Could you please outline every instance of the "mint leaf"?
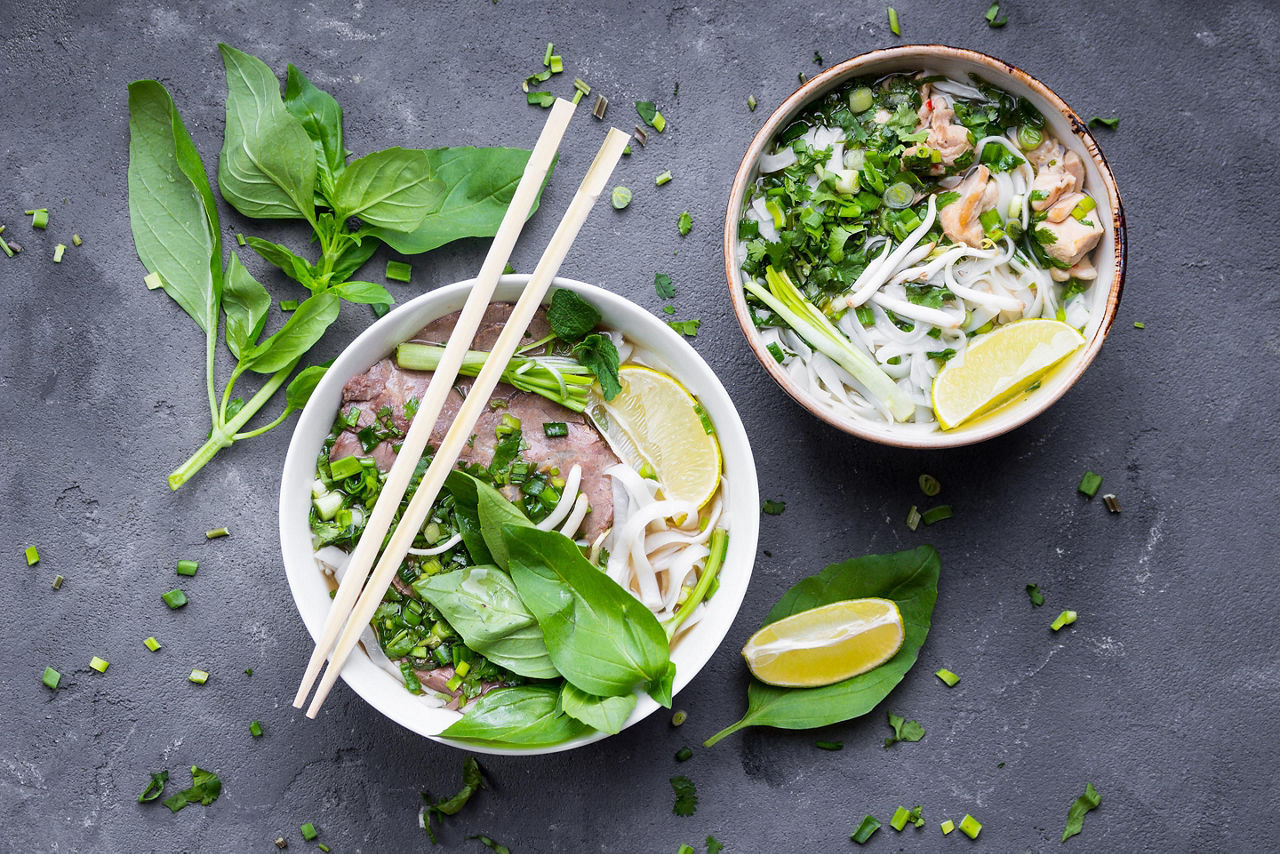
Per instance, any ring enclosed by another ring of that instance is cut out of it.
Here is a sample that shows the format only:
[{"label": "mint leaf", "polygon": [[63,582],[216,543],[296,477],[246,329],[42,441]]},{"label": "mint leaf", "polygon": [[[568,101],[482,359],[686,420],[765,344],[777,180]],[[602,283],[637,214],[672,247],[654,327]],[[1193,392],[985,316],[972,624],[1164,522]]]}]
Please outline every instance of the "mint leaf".
[{"label": "mint leaf", "polygon": [[618,372],[620,361],[618,352],[611,339],[606,336],[596,333],[587,336],[573,348],[573,353],[579,363],[591,370],[599,382],[606,401],[610,401],[622,391]]},{"label": "mint leaf", "polygon": [[671,283],[671,277],[663,273],[657,273],[654,282],[656,292],[660,299],[667,300],[673,299],[677,293]]},{"label": "mint leaf", "polygon": [[888,715],[888,722],[894,731],[894,735],[883,742],[886,749],[898,741],[915,742],[920,741],[926,733],[924,727],[914,720],[908,720],[890,711]]},{"label": "mint leaf", "polygon": [[574,342],[588,335],[601,321],[601,315],[595,307],[574,292],[564,289],[557,289],[553,292],[547,311],[547,317],[553,333],[563,341]]}]

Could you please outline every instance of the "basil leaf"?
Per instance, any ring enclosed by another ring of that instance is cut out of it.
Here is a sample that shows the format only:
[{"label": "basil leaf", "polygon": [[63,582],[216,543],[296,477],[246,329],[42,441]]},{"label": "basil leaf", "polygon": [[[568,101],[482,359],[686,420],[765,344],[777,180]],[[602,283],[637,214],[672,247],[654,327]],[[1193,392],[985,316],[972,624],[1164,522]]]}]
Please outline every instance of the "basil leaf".
[{"label": "basil leaf", "polygon": [[651,611],[584,557],[572,540],[556,532],[508,524],[502,526],[502,540],[509,553],[511,575],[523,601],[537,617],[552,661],[567,680],[586,693],[601,696],[622,696],[633,692],[636,686],[663,680],[670,664],[668,642],[664,631]]},{"label": "basil leaf", "polygon": [[552,332],[563,341],[570,343],[576,342],[588,335],[603,320],[600,312],[589,302],[573,291],[560,288],[553,291],[547,309],[547,319]]},{"label": "basil leaf", "polygon": [[[460,238],[492,236],[496,233],[526,166],[530,152],[526,149],[494,147],[490,148],[449,147],[426,150],[433,177],[441,183],[442,195],[420,223],[409,233],[376,227],[371,232],[399,252],[408,255],[423,253]],[[531,214],[538,206],[535,201]]]},{"label": "basil leaf", "polygon": [[748,688],[748,709],[742,718],[704,743],[707,747],[743,727],[764,725],[788,729],[808,729],[852,719],[871,711],[898,684],[915,661],[929,631],[941,564],[933,546],[922,546],[912,550],[883,555],[869,555],[834,564],[792,586],[767,615],[764,626],[803,611],[842,600],[877,597],[895,600],[903,617],[905,636],[902,648],[888,662],[872,670],[831,685],[814,688],[791,689],[770,686],[753,679]]},{"label": "basil leaf", "polygon": [[1061,839],[1063,843],[1069,838],[1082,832],[1084,816],[1088,812],[1098,807],[1101,801],[1100,795],[1092,783],[1086,783],[1085,792],[1073,802],[1069,809],[1067,821]]},{"label": "basil leaf", "polygon": [[612,697],[601,697],[588,694],[579,690],[571,683],[566,682],[561,691],[560,698],[561,706],[565,714],[602,732],[613,734],[619,733],[635,707],[637,702],[637,695],[633,693]]},{"label": "basil leaf", "polygon": [[286,391],[286,408],[290,411],[296,411],[304,408],[318,383],[327,371],[332,362],[331,360],[322,364],[310,366],[299,372],[288,385]]},{"label": "basil leaf", "polygon": [[330,281],[344,281],[352,276],[378,250],[379,242],[376,238],[366,237],[359,243],[352,241],[343,249],[333,267]]},{"label": "basil leaf", "polygon": [[278,268],[287,276],[314,291],[317,289],[313,266],[306,260],[297,255],[285,246],[257,237],[251,236],[246,238],[246,243],[260,256],[269,263]]},{"label": "basil leaf", "polygon": [[348,165],[337,180],[333,200],[339,218],[355,216],[371,226],[402,232],[410,232],[417,228],[430,211],[437,206],[443,193],[442,185],[432,179],[430,160],[424,150],[395,147],[361,157]]},{"label": "basil leaf", "polygon": [[338,315],[341,302],[335,295],[322,292],[307,299],[290,316],[281,329],[261,343],[246,357],[242,359],[250,370],[260,373],[270,374],[280,370],[304,355],[320,338]]},{"label": "basil leaf", "polygon": [[673,700],[673,690],[676,667],[674,663],[669,661],[665,670],[659,677],[645,686],[645,690],[656,702],[667,708],[671,707]]},{"label": "basil leaf", "polygon": [[496,689],[480,697],[466,712],[463,717],[444,730],[440,736],[474,743],[495,746],[545,746],[560,743],[589,733],[591,729],[580,722],[558,711],[558,690],[549,687],[526,685]]},{"label": "basil leaf", "polygon": [[313,144],[316,156],[318,185],[326,198],[332,195],[337,177],[344,169],[346,154],[343,144],[343,114],[340,105],[332,95],[316,87],[294,65],[288,64],[284,103],[287,111],[298,119]]},{"label": "basil leaf", "polygon": [[431,576],[424,584],[415,584],[415,590],[440,611],[453,629],[461,635],[467,647],[517,674],[532,678],[554,678],[560,675],[551,661],[535,617],[523,603],[511,578],[495,566],[471,566],[463,569]]},{"label": "basil leaf", "polygon": [[263,330],[272,299],[269,293],[248,271],[234,252],[230,255],[222,297],[222,307],[226,314],[225,339],[229,349],[238,360],[255,345]]},{"label": "basil leaf", "polygon": [[129,84],[130,136],[128,177],[130,224],[139,258],[148,272],[160,275],[165,292],[210,336],[216,336],[223,283],[220,232],[212,192],[193,142],[167,90],[156,81],[144,80]]},{"label": "basil leaf", "polygon": [[376,283],[364,281],[347,281],[328,289],[328,292],[336,295],[346,301],[358,304],[380,304],[389,305],[395,303],[394,299],[384,286]]},{"label": "basil leaf", "polygon": [[492,487],[477,480],[475,484],[478,499],[477,504],[478,515],[485,544],[496,565],[510,573],[508,540],[502,531],[505,526],[533,528],[533,523],[526,518],[520,509],[506,499],[502,494]]},{"label": "basil leaf", "polygon": [[464,544],[474,564],[491,564],[496,563],[485,542],[478,513],[478,487],[480,482],[473,477],[458,469],[453,469],[446,478],[445,487],[453,496],[455,501],[455,515]]},{"label": "basil leaf", "polygon": [[622,391],[619,373],[620,358],[616,347],[609,337],[596,333],[588,336],[573,348],[573,353],[578,362],[592,371],[600,384],[605,401],[609,401]]},{"label": "basil leaf", "polygon": [[314,191],[316,177],[316,161],[312,143],[301,123],[286,110],[281,99],[278,79],[260,59],[220,43],[227,78],[226,125],[218,172],[219,187],[225,200],[246,216],[267,219],[287,219],[302,218],[315,222]]}]

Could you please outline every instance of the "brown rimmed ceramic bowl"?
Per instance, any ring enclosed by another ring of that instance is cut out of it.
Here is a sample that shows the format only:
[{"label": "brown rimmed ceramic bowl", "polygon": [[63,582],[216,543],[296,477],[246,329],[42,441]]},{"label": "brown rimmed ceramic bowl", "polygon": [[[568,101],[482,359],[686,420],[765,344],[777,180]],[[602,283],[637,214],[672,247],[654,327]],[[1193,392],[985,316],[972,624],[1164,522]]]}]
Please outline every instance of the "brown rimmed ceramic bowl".
[{"label": "brown rimmed ceramic bowl", "polygon": [[[757,359],[773,379],[801,405],[817,417],[850,434],[888,445],[924,449],[963,446],[993,438],[1025,423],[1052,405],[1079,379],[1098,352],[1115,319],[1122,290],[1125,262],[1125,224],[1121,201],[1111,169],[1085,122],[1047,86],[1014,66],[980,52],[940,45],[908,45],[867,52],[828,69],[797,89],[771,115],[749,145],[733,181],[726,215],[723,250],[729,291],[739,323]],[[1044,379],[1040,388],[971,423],[948,431],[922,432],[911,425],[879,423],[849,415],[837,415],[819,405],[808,393],[797,386],[766,348],[749,317],[737,255],[738,229],[748,189],[758,177],[757,163],[775,137],[815,101],[857,78],[926,69],[965,81],[971,73],[1000,88],[1027,99],[1040,110],[1055,136],[1083,159],[1086,168],[1085,189],[1094,197],[1104,232],[1096,252],[1097,277],[1089,322],[1083,330],[1086,344]]]}]

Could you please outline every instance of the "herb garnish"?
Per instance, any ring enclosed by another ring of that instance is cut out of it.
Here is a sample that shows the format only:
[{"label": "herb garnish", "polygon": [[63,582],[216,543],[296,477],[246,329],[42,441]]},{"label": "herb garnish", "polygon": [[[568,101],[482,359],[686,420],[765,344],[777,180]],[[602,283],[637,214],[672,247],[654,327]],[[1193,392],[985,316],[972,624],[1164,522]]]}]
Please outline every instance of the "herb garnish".
[{"label": "herb garnish", "polygon": [[1101,799],[1100,795],[1092,783],[1086,783],[1085,792],[1073,802],[1069,809],[1066,824],[1061,839],[1063,843],[1069,838],[1082,832],[1084,816],[1088,812],[1099,807]]},{"label": "herb garnish", "polygon": [[671,281],[671,277],[667,274],[663,273],[656,273],[654,281],[655,291],[660,299],[667,300],[673,299],[676,295],[676,291]]},{"label": "herb garnish", "polygon": [[666,126],[666,120],[658,110],[653,102],[647,101],[637,101],[635,105],[638,114],[645,123],[660,133],[663,132]]},{"label": "herb garnish", "polygon": [[1026,584],[1026,591],[1029,597],[1032,606],[1037,607],[1041,606],[1045,603],[1045,599],[1037,584]]},{"label": "herb garnish", "polygon": [[719,842],[714,836],[709,835],[706,839],[706,854],[720,854],[724,847],[723,843]]},{"label": "herb garnish", "polygon": [[614,187],[611,193],[611,203],[615,210],[620,210],[625,209],[630,203],[632,199],[632,192],[629,188],[620,185]]},{"label": "herb garnish", "polygon": [[990,28],[999,28],[1007,25],[1007,17],[998,17],[1000,14],[1000,3],[998,2],[993,2],[986,12],[984,16]]},{"label": "herb garnish", "polygon": [[859,844],[865,844],[876,831],[881,827],[881,823],[877,819],[870,815],[866,815],[855,831],[851,835],[851,840]]},{"label": "herb garnish", "polygon": [[949,687],[953,687],[960,681],[960,677],[953,672],[945,668],[941,668],[935,672],[935,675]]},{"label": "herb garnish", "polygon": [[1057,632],[1063,628],[1076,622],[1078,618],[1077,612],[1073,610],[1063,610],[1053,622],[1050,627],[1052,631]]},{"label": "herb garnish", "polygon": [[1092,128],[1100,126],[1104,126],[1113,130],[1117,128],[1119,123],[1119,118],[1104,118],[1094,115],[1088,121],[1088,126]]},{"label": "herb garnish", "polygon": [[686,236],[690,233],[692,226],[692,218],[688,211],[683,211],[679,216],[677,222],[678,229],[681,236]]},{"label": "herb garnish", "polygon": [[168,779],[168,771],[164,770],[157,773],[152,773],[150,781],[147,786],[138,797],[138,803],[144,803],[158,799],[163,792],[165,784]]},{"label": "herb garnish", "polygon": [[687,776],[678,775],[670,778],[670,783],[675,794],[675,801],[673,807],[673,811],[677,816],[686,817],[692,816],[696,810],[698,799],[695,785]]},{"label": "herb garnish", "polygon": [[696,318],[679,321],[667,321],[667,325],[677,332],[687,337],[696,337],[701,324],[701,320]]},{"label": "herb garnish", "polygon": [[1078,492],[1092,499],[1095,496],[1103,480],[1102,476],[1087,470],[1083,476],[1078,487]]},{"label": "herb garnish", "polygon": [[762,512],[769,515],[777,516],[782,514],[785,510],[786,505],[784,501],[776,501],[767,499],[763,501]]},{"label": "herb garnish", "polygon": [[573,354],[582,365],[592,371],[600,383],[605,401],[611,400],[622,390],[618,373],[620,359],[616,347],[608,336],[591,332],[601,321],[601,315],[594,306],[574,292],[562,288],[554,290],[547,311],[547,317],[553,333],[562,341],[571,345]]},{"label": "herb garnish", "polygon": [[190,766],[193,780],[192,786],[164,800],[163,804],[175,813],[189,805],[198,803],[207,806],[214,802],[220,795],[222,783],[216,773],[203,770],[195,766]]},{"label": "herb garnish", "polygon": [[476,840],[489,848],[497,854],[511,854],[509,847],[499,843],[487,835],[481,834],[468,836],[467,839]]},{"label": "herb garnish", "polygon": [[435,802],[427,792],[420,793],[425,805],[423,815],[423,827],[434,845],[437,841],[432,823],[435,818],[442,820],[446,816],[455,815],[467,804],[474,794],[484,787],[482,771],[474,757],[468,756],[463,761],[463,786],[455,795]]},{"label": "herb garnish", "polygon": [[905,719],[889,710],[888,715],[888,722],[894,731],[894,735],[883,740],[885,749],[900,741],[907,742],[919,742],[926,733],[924,728],[918,721]]}]

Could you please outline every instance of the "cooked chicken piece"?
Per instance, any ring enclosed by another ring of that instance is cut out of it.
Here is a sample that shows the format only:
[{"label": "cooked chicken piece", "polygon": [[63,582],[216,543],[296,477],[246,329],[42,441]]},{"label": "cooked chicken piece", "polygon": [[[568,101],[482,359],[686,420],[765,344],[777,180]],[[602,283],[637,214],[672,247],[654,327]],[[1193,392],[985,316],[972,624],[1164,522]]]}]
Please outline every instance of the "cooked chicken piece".
[{"label": "cooked chicken piece", "polygon": [[[941,162],[930,167],[930,174],[940,175],[963,154],[971,148],[969,132],[964,126],[953,122],[955,112],[943,96],[930,96],[930,85],[926,84],[921,88],[922,107],[918,110],[919,123],[916,130],[929,129],[924,145],[941,153]],[[903,153],[910,157],[919,149],[914,144]]]},{"label": "cooked chicken piece", "polygon": [[1060,197],[1046,212],[1046,217],[1049,222],[1061,222],[1070,215],[1080,201],[1086,198],[1085,194],[1077,192],[1072,192]]},{"label": "cooked chicken piece", "polygon": [[984,165],[980,165],[954,189],[960,194],[960,198],[942,208],[938,213],[944,234],[956,243],[964,243],[977,248],[981,246],[986,233],[979,220],[982,213],[995,207],[1000,192],[995,182],[989,180],[990,170]]},{"label": "cooked chicken piece", "polygon": [[1074,265],[1067,271],[1072,278],[1083,280],[1093,280],[1097,278],[1098,272],[1092,262],[1089,258],[1083,258]]},{"label": "cooked chicken piece", "polygon": [[1103,233],[1103,228],[1097,223],[1095,215],[1086,217],[1081,221],[1069,216],[1059,222],[1044,221],[1037,226],[1037,231],[1046,230],[1053,236],[1053,241],[1043,245],[1046,253],[1051,257],[1069,266],[1073,266],[1082,261],[1083,257],[1096,246]]},{"label": "cooked chicken piece", "polygon": [[1053,206],[1064,194],[1078,193],[1082,190],[1084,182],[1084,171],[1083,162],[1077,154],[1065,151],[1061,145],[1053,140],[1047,140],[1027,155],[1030,162],[1035,166],[1036,175],[1031,188],[1032,192],[1043,194],[1031,202],[1033,210],[1041,211]]}]

